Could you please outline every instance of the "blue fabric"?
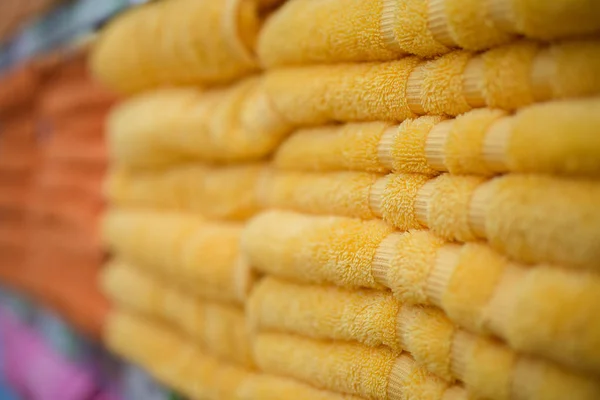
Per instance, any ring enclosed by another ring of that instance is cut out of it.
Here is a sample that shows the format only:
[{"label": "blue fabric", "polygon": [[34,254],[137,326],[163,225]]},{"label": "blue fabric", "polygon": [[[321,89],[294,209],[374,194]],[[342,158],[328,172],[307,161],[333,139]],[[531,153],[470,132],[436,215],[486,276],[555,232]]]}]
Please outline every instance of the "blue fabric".
[{"label": "blue fabric", "polygon": [[0,380],[0,400],[21,400],[9,387],[2,382]]}]

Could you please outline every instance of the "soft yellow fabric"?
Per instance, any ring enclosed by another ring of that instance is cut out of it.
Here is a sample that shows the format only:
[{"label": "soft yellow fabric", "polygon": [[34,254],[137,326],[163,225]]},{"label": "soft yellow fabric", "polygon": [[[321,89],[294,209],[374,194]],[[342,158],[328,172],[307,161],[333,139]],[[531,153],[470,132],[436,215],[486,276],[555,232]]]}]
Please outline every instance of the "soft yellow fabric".
[{"label": "soft yellow fabric", "polygon": [[440,54],[446,53],[451,49],[436,40],[433,36],[429,28],[428,0],[382,0],[387,8],[388,18],[393,18],[393,42],[401,49],[410,54],[415,54],[422,57],[431,57]]},{"label": "soft yellow fabric", "polygon": [[502,111],[494,109],[478,109],[459,116],[453,122],[444,146],[444,161],[448,171],[452,174],[475,174],[488,175],[492,173],[487,166],[482,156],[485,137],[489,127],[494,121],[507,114]]},{"label": "soft yellow fabric", "polygon": [[600,31],[600,4],[594,0],[555,0],[551,3],[541,0],[494,0],[494,2],[508,3],[512,13],[512,26],[515,32],[527,35],[531,37],[547,40],[593,33]]},{"label": "soft yellow fabric", "polygon": [[305,285],[288,282],[271,277],[266,277],[254,287],[248,302],[247,309],[248,317],[253,327],[261,331],[288,332],[317,339],[328,339],[344,341],[355,341],[371,347],[386,345],[395,350],[400,350],[396,334],[396,319],[399,309],[399,304],[388,291],[348,290],[330,286]]},{"label": "soft yellow fabric", "polygon": [[174,214],[154,212],[111,210],[106,213],[103,223],[103,238],[108,248],[126,260],[142,268],[149,268],[188,289],[202,298],[235,302],[243,302],[247,295],[252,279],[250,267],[240,256],[239,241],[241,233],[241,226],[233,224],[200,221],[191,214]]},{"label": "soft yellow fabric", "polygon": [[356,172],[311,173],[303,172],[281,171],[270,175],[261,189],[260,197],[262,207],[284,209],[315,214],[321,214],[357,217],[368,219],[376,217],[370,207],[370,195],[371,187],[379,176],[375,174]]},{"label": "soft yellow fabric", "polygon": [[428,282],[428,293],[433,295],[429,300],[441,307],[452,320],[467,329],[488,334],[492,333],[506,340],[513,349],[550,358],[564,365],[595,373],[599,371],[600,359],[598,352],[598,332],[600,326],[592,317],[600,301],[600,279],[594,272],[576,271],[543,265],[528,266],[517,264],[492,251],[483,244],[477,245],[468,244],[461,247],[442,248]]},{"label": "soft yellow fabric", "polygon": [[374,263],[373,269],[381,268],[386,286],[390,288],[396,297],[402,301],[411,304],[430,304],[428,290],[428,278],[435,265],[438,250],[444,241],[429,231],[410,231],[403,233],[393,233],[380,243]]},{"label": "soft yellow fabric", "polygon": [[[505,32],[489,20],[488,9],[478,0],[441,0],[436,2],[443,4],[439,13],[441,18],[445,18],[447,22],[447,29],[449,34],[452,39],[459,47],[470,50],[481,50],[499,45],[514,39],[510,32]],[[432,17],[437,16],[432,11],[431,5],[435,1],[429,0],[430,30],[432,27]]]},{"label": "soft yellow fabric", "polygon": [[[548,85],[551,89],[552,98],[569,98],[597,94],[600,88],[600,78],[597,73],[600,66],[600,40],[596,39],[591,39],[587,40],[570,41],[550,46],[547,50],[549,56],[554,62],[554,69]],[[600,6],[596,5],[596,10],[600,10]]]},{"label": "soft yellow fabric", "polygon": [[118,167],[109,173],[105,188],[106,196],[113,206],[124,208],[148,208],[196,212],[208,218],[236,220],[244,220],[256,213],[259,209],[258,200],[256,196],[256,187],[265,170],[264,166],[260,164],[218,167],[195,164],[189,164],[162,170],[138,171]]},{"label": "soft yellow fabric", "polygon": [[[600,176],[600,137],[596,134],[600,129],[600,98],[596,97],[588,100],[563,101],[541,104],[520,110],[512,120],[509,136],[506,155],[506,163],[509,170],[523,172],[537,172],[580,174]],[[535,147],[535,151],[530,150]]]},{"label": "soft yellow fabric", "polygon": [[444,174],[430,181],[431,189],[430,193],[425,194],[421,193],[418,197],[423,199],[422,201],[427,204],[426,220],[426,224],[433,232],[441,237],[449,240],[470,241],[475,240],[476,236],[472,230],[470,224],[469,215],[471,198],[474,191],[485,179],[473,176],[457,176],[448,174]]},{"label": "soft yellow fabric", "polygon": [[597,306],[600,302],[600,279],[595,273],[575,272],[549,267],[538,267],[527,271],[516,288],[509,288],[515,297],[508,309],[501,311],[506,315],[502,333],[512,347],[537,354],[545,355],[572,367],[589,371],[596,374],[600,373],[600,323],[597,318]]},{"label": "soft yellow fabric", "polygon": [[471,106],[467,102],[463,95],[463,77],[465,68],[468,62],[472,57],[471,53],[464,51],[455,51],[438,58],[424,63],[418,67],[423,75],[419,83],[419,102],[425,114],[439,114],[458,115],[470,110]]},{"label": "soft yellow fabric", "polygon": [[225,162],[255,160],[264,157],[274,149],[291,128],[271,107],[266,99],[262,80],[258,78],[249,78],[229,87],[204,92],[191,88],[158,89],[126,100],[114,108],[107,121],[108,140],[113,163],[137,167],[152,167],[169,165],[178,162],[194,160],[209,162]]},{"label": "soft yellow fabric", "polygon": [[293,68],[270,71],[265,75],[266,90],[274,108],[290,122],[299,125],[320,125],[334,121],[356,122],[361,121],[401,121],[414,115],[407,106],[405,95],[406,82],[410,73],[420,60],[415,57],[406,57],[396,61],[376,63],[341,64],[300,68]]},{"label": "soft yellow fabric", "polygon": [[453,338],[456,329],[453,323],[447,319],[440,310],[430,307],[407,305],[402,305],[397,318],[397,333],[400,341],[405,350],[411,353],[418,363],[436,375],[449,381],[453,380],[458,377],[453,375],[451,368],[451,355],[453,343]]},{"label": "soft yellow fabric", "polygon": [[[234,362],[249,368],[253,366],[250,349],[250,343],[243,309],[223,304],[204,302],[183,291],[179,287],[163,283],[160,279],[121,261],[115,261],[103,270],[101,278],[103,290],[109,299],[119,307],[169,322],[194,339],[206,352],[230,362]],[[146,296],[136,296],[140,293],[146,293]]]},{"label": "soft yellow fabric", "polygon": [[332,283],[342,287],[355,288],[361,287],[380,288],[371,274],[372,261],[379,243],[393,230],[390,226],[379,220],[366,221],[341,217],[320,217],[273,210],[262,213],[252,219],[246,226],[242,235],[242,248],[250,264],[260,272],[299,282],[316,283]]},{"label": "soft yellow fabric", "polygon": [[496,178],[476,189],[482,193],[477,200],[471,203],[471,210],[476,209],[483,219],[482,233],[494,247],[514,258],[527,262],[549,262],[564,265],[597,270],[600,265],[600,210],[597,205],[600,201],[600,183],[594,180],[572,180],[556,177],[537,175],[508,175]]},{"label": "soft yellow fabric", "polygon": [[458,257],[445,291],[441,298],[441,305],[450,318],[472,331],[487,332],[485,310],[509,262],[506,258],[501,256],[486,245],[477,243],[468,243],[456,249]]},{"label": "soft yellow fabric", "polygon": [[259,29],[259,24],[255,2],[246,0],[231,1],[193,0],[172,0],[159,4],[152,4],[131,10],[108,25],[101,34],[91,58],[91,67],[94,74],[111,88],[127,93],[143,90],[162,85],[223,84],[250,73],[257,68],[252,54],[255,38]]},{"label": "soft yellow fabric", "polygon": [[531,81],[533,64],[542,47],[538,42],[523,41],[489,50],[481,55],[483,72],[482,91],[483,99],[488,106],[511,110],[535,102],[534,89]]},{"label": "soft yellow fabric", "polygon": [[402,53],[386,46],[380,25],[382,6],[382,0],[364,1],[347,0],[321,1],[289,0],[267,20],[259,36],[258,53],[261,63],[269,68],[303,64],[391,60],[399,57]]},{"label": "soft yellow fabric", "polygon": [[381,143],[381,148],[385,148],[385,152],[389,154],[389,166],[392,171],[402,173],[415,173],[420,174],[433,175],[437,172],[428,165],[425,153],[426,139],[432,127],[441,121],[443,117],[437,116],[425,116],[415,119],[408,119],[401,123],[398,130],[388,143]]},{"label": "soft yellow fabric", "polygon": [[[405,231],[411,229],[416,229],[422,227],[416,215],[415,206],[415,202],[419,192],[425,183],[431,180],[431,177],[427,175],[409,174],[390,174],[382,178],[372,187],[371,194],[371,203],[376,202],[380,204],[378,210],[374,210],[376,215],[400,230]],[[382,182],[381,186],[378,182]]]},{"label": "soft yellow fabric", "polygon": [[109,317],[105,326],[104,339],[110,350],[132,362],[144,367],[150,374],[163,383],[172,387],[191,398],[213,400],[237,400],[237,389],[249,375],[245,369],[222,363],[215,359],[200,352],[193,344],[162,324],[152,322],[134,314],[120,311],[113,311]]},{"label": "soft yellow fabric", "polygon": [[359,397],[328,391],[318,389],[295,380],[264,374],[254,374],[243,381],[237,390],[237,400],[280,400],[284,399],[289,400],[362,400]]},{"label": "soft yellow fabric", "polygon": [[254,344],[255,356],[260,369],[270,373],[276,373],[303,381],[318,387],[355,395],[374,400],[411,398],[420,399],[441,399],[448,385],[416,364],[410,356],[402,354],[398,357],[386,347],[374,348],[347,342],[331,342],[314,340],[292,335],[269,333],[258,334]]},{"label": "soft yellow fabric", "polygon": [[298,170],[317,171],[351,170],[382,173],[389,171],[380,161],[378,155],[378,148],[382,135],[391,124],[383,122],[373,122],[371,123],[352,123],[339,126],[335,125],[301,129],[297,131],[282,143],[275,153],[274,164],[277,168]]}]

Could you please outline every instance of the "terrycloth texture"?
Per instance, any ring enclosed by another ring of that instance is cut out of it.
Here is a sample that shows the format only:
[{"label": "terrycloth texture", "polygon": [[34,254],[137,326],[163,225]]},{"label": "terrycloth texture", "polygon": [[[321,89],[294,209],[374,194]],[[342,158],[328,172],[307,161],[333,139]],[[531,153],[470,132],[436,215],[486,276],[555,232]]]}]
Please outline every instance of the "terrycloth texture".
[{"label": "terrycloth texture", "polygon": [[249,377],[240,384],[237,391],[237,400],[304,400],[308,399],[313,400],[362,400],[359,397],[321,390],[294,380],[265,374],[254,374]]},{"label": "terrycloth texture", "polygon": [[[513,395],[523,399],[561,399],[570,397],[580,399],[595,399],[600,393],[600,387],[593,379],[577,375],[544,360],[519,355],[502,343],[488,338],[476,336],[457,328],[441,311],[434,308],[402,304],[392,298],[392,293],[360,290],[351,291],[329,286],[301,285],[267,277],[254,288],[248,304],[247,312],[254,329],[259,331],[292,333],[316,339],[353,340],[372,347],[384,344],[397,351],[404,349],[410,352],[417,362],[438,376],[450,381],[458,379],[464,382],[468,390],[479,397],[499,400],[510,399]],[[491,363],[492,357],[505,363]],[[551,379],[553,385],[551,390],[546,386]]]},{"label": "terrycloth texture", "polygon": [[258,53],[261,61],[267,68],[305,64],[368,61],[384,61],[410,54],[429,57],[449,52],[452,48],[459,47],[470,50],[482,50],[512,41],[518,34],[537,39],[553,39],[573,37],[600,32],[600,8],[594,0],[560,1],[552,4],[537,0],[493,0],[485,3],[475,0],[376,0],[360,2],[349,0],[311,1],[299,0],[290,0],[271,16],[259,35]]},{"label": "terrycloth texture", "polygon": [[396,318],[401,306],[388,291],[361,290],[348,291],[332,286],[311,286],[292,283],[268,276],[262,279],[253,289],[246,307],[249,323],[255,331],[263,331],[288,332],[317,339],[330,339],[338,341],[356,341],[371,347],[386,345],[394,350],[401,350],[399,341],[396,334]]},{"label": "terrycloth texture", "polygon": [[243,230],[241,241],[243,251],[252,267],[261,272],[297,281],[315,283],[329,283],[352,288],[364,287],[371,288],[380,288],[371,274],[371,264],[377,248],[382,240],[394,230],[382,221],[364,221],[356,219],[337,217],[313,217],[284,211],[267,211],[250,220]]},{"label": "terrycloth texture", "polygon": [[115,19],[101,34],[91,58],[92,72],[103,82],[112,88],[125,93],[130,93],[158,86],[208,84],[223,84],[250,73],[256,69],[252,53],[259,25],[255,1],[245,0],[219,1],[205,0],[173,0],[162,3],[152,4],[131,10]]},{"label": "terrycloth texture", "polygon": [[148,321],[136,315],[116,310],[107,320],[104,336],[105,342],[109,349],[130,361],[143,367],[154,377],[185,395],[196,399],[219,400],[236,400],[238,386],[250,375],[246,370],[231,365],[220,363],[215,359],[201,353],[190,341],[186,340],[161,324]]},{"label": "terrycloth texture", "polygon": [[574,271],[542,265],[528,267],[511,262],[483,244],[433,246],[422,241],[411,249],[406,248],[407,234],[394,233],[381,242],[372,268],[379,282],[390,288],[399,299],[408,303],[432,304],[442,308],[451,319],[470,330],[485,333],[493,333],[505,339],[512,348],[525,352],[551,358],[561,363],[586,371],[599,372],[600,360],[598,340],[600,327],[592,317],[600,302],[600,281],[594,272]]},{"label": "terrycloth texture", "polygon": [[160,89],[134,97],[122,103],[113,110],[107,122],[108,140],[112,159],[115,163],[135,167],[150,167],[163,166],[183,161],[196,160],[208,162],[224,162],[256,160],[270,153],[279,143],[282,137],[291,129],[289,124],[274,111],[265,95],[262,78],[250,78],[227,88],[203,92],[193,88]]},{"label": "terrycloth texture", "polygon": [[126,263],[119,261],[114,261],[103,269],[101,280],[101,285],[105,294],[119,307],[167,321],[191,337],[207,352],[219,358],[251,368],[253,364],[251,357],[250,342],[246,327],[246,319],[243,310],[230,305],[202,301],[172,285],[166,284],[155,277]]},{"label": "terrycloth texture", "polygon": [[447,390],[461,390],[452,386],[416,365],[415,361],[407,353],[398,356],[385,347],[372,348],[353,343],[319,341],[291,335],[271,333],[262,333],[257,336],[254,342],[254,352],[257,363],[262,370],[268,373],[279,374],[302,381],[320,388],[361,396],[367,399],[395,400],[411,398],[426,399],[442,399]]},{"label": "terrycloth texture", "polygon": [[264,88],[274,110],[294,126],[321,125],[334,122],[399,121],[429,113],[457,115],[475,108],[488,106],[511,110],[539,101],[595,95],[600,91],[600,79],[596,73],[600,66],[600,46],[598,41],[589,39],[545,45],[528,42],[521,42],[493,49],[483,53],[453,52],[433,60],[423,61],[414,57],[406,57],[396,61],[376,63],[342,64],[285,69],[270,71],[264,77]]},{"label": "terrycloth texture", "polygon": [[437,114],[458,115],[472,108],[487,106],[511,110],[541,101],[587,96],[597,94],[600,90],[600,79],[595,72],[600,66],[600,42],[591,39],[587,40],[561,42],[544,46],[540,44],[525,41],[496,48],[480,54],[461,52],[453,52],[433,60],[422,63],[411,72],[407,85],[406,95],[410,110],[417,114],[433,113]]},{"label": "terrycloth texture", "polygon": [[289,172],[275,172],[267,177],[259,190],[259,199],[263,209],[272,208],[287,209],[309,213],[359,217],[365,219],[371,219],[375,217],[369,203],[370,195],[370,189],[380,176],[375,174],[354,172],[341,172],[324,174],[287,171]]},{"label": "terrycloth texture", "polygon": [[[271,210],[251,220],[243,234],[242,244],[251,264],[259,271],[283,278],[308,283],[330,283],[349,288],[365,287],[377,288],[379,284],[391,288],[396,296],[407,303],[434,304],[444,309],[450,318],[469,329],[487,333],[492,332],[506,339],[512,347],[528,353],[538,354],[581,369],[598,372],[600,360],[598,340],[600,325],[594,323],[593,315],[600,302],[600,282],[594,273],[553,268],[540,265],[530,269],[515,266],[517,273],[505,272],[508,261],[485,245],[469,244],[460,247],[444,246],[441,240],[428,231],[414,231],[403,233],[377,230],[383,228],[379,221],[364,221],[338,217],[315,217]],[[456,267],[456,251],[465,261],[460,261],[461,268]],[[450,251],[452,256],[441,257]]]},{"label": "terrycloth texture", "polygon": [[166,170],[135,171],[124,168],[117,168],[110,172],[105,187],[106,196],[113,206],[127,208],[146,208],[194,212],[206,217],[214,219],[244,220],[256,213],[259,208],[256,196],[256,187],[264,171],[264,167],[258,164],[222,167],[216,167],[195,164],[174,167]]},{"label": "terrycloth texture", "polygon": [[260,32],[257,51],[260,60],[263,65],[270,68],[281,66],[321,63],[392,60],[401,56],[402,52],[388,45],[387,41],[383,34],[382,17],[383,5],[381,0],[367,1],[342,0],[328,1],[313,1],[289,0],[269,18]]},{"label": "terrycloth texture", "polygon": [[[487,181],[481,177],[444,174],[435,178],[416,174],[391,174],[381,177],[374,174],[355,172],[322,173],[276,172],[265,182],[259,195],[265,208],[276,208],[316,214],[336,215],[366,219],[379,217],[402,231],[427,227],[435,234],[447,240],[470,241],[487,238],[494,247],[518,260],[526,262],[548,262],[598,270],[600,255],[600,212],[595,206],[600,200],[600,184],[593,180],[575,180],[539,175],[505,175]],[[562,210],[557,214],[548,214],[549,210]]]},{"label": "terrycloth texture", "polygon": [[143,268],[148,268],[205,299],[235,302],[243,302],[247,295],[252,279],[250,267],[240,255],[239,246],[241,227],[237,225],[214,222],[204,222],[193,214],[165,213],[146,211],[133,211],[111,210],[105,214],[102,234],[107,247],[125,260]]}]

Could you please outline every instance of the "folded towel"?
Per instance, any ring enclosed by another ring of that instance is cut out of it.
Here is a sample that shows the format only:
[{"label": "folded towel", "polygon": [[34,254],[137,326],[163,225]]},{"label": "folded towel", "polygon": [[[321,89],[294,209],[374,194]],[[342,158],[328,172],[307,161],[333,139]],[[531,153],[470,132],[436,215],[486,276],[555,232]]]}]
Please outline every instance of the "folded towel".
[{"label": "folded towel", "polygon": [[144,367],[154,377],[191,398],[213,400],[237,400],[237,388],[250,375],[247,371],[241,368],[219,362],[215,359],[200,352],[190,341],[186,340],[162,324],[152,322],[134,314],[121,311],[114,311],[107,320],[104,339],[107,346],[114,352],[132,362]]},{"label": "folded towel", "polygon": [[203,92],[193,88],[161,89],[134,97],[118,105],[110,114],[107,124],[109,146],[114,163],[136,167],[151,167],[162,166],[184,161],[196,160],[208,162],[224,162],[256,160],[268,155],[290,129],[290,125],[277,114],[270,104],[260,78],[250,78],[242,81],[230,87]]},{"label": "folded towel", "polygon": [[600,129],[600,97],[590,99],[572,100],[543,103],[525,107],[512,116],[495,109],[479,109],[467,112],[453,119],[443,121],[442,117],[428,116],[405,120],[399,126],[384,122],[358,123],[301,129],[284,141],[276,152],[274,161],[277,168],[322,171],[346,170],[435,174],[439,171],[448,171],[454,174],[470,174],[487,175],[503,172],[537,172],[600,176],[600,144],[595,133]]},{"label": "folded towel", "polygon": [[359,2],[350,0],[318,1],[290,0],[271,16],[259,34],[258,53],[262,63],[270,67],[300,64],[387,60],[406,54],[414,54],[425,57],[446,53],[456,46],[471,50],[482,50],[510,41],[518,34],[539,39],[554,39],[600,32],[600,7],[592,0],[562,0],[557,4],[536,0],[521,1],[507,0],[496,0],[483,4],[476,0],[376,0]]},{"label": "folded towel", "polygon": [[237,396],[236,400],[282,400],[280,399],[292,400],[296,399],[301,400],[361,400],[359,397],[321,390],[299,382],[294,380],[265,374],[255,374],[250,376],[239,385],[237,392]]},{"label": "folded towel", "polygon": [[[331,283],[348,288],[383,288],[375,280],[371,272],[372,261],[379,245],[394,230],[387,224],[378,220],[365,221],[358,219],[335,217],[315,217],[281,211],[266,211],[249,221],[242,232],[241,243],[242,250],[252,267],[260,272],[302,282],[317,283]],[[441,244],[443,241],[430,234],[426,233],[432,242]]]},{"label": "folded towel", "polygon": [[252,276],[250,266],[240,254],[239,243],[241,227],[233,224],[210,222],[203,222],[197,217],[191,214],[164,213],[147,211],[133,211],[111,210],[106,213],[103,223],[102,234],[107,247],[125,260],[143,268],[148,268],[205,299],[242,303],[246,297],[251,284]]},{"label": "folded towel", "polygon": [[[574,180],[541,175],[505,175],[489,180],[478,177],[445,174],[434,178],[417,174],[391,174],[381,177],[375,174],[355,172],[312,173],[293,172],[277,172],[264,181],[258,195],[265,208],[287,209],[301,212],[364,218],[380,218],[401,230],[415,229],[426,227],[446,240],[470,241],[487,238],[494,247],[518,260],[526,262],[550,262],[582,268],[598,269],[600,256],[600,213],[596,206],[600,201],[600,184],[593,180]],[[548,210],[561,211],[557,214],[547,215]]]},{"label": "folded towel", "polygon": [[260,369],[268,373],[278,374],[299,380],[317,387],[338,392],[357,395],[371,400],[404,399],[412,398],[419,399],[444,399],[445,392],[449,390],[453,392],[465,390],[450,385],[417,365],[410,355],[406,354],[397,355],[385,347],[373,348],[353,343],[319,341],[292,335],[272,333],[260,333],[254,341],[254,355]]},{"label": "folded towel", "polygon": [[259,208],[256,196],[256,187],[264,171],[264,166],[257,164],[217,167],[194,164],[179,166],[162,170],[138,171],[122,168],[115,168],[108,176],[105,187],[106,196],[114,206],[126,208],[147,208],[196,212],[208,218],[217,219],[244,220],[256,213]]},{"label": "folded towel", "polygon": [[203,301],[187,293],[176,286],[164,283],[157,278],[122,261],[114,261],[104,268],[101,277],[101,283],[104,292],[117,307],[126,309],[152,317],[167,321],[188,335],[208,353],[219,358],[242,365],[248,368],[252,368],[253,364],[248,333],[246,327],[246,318],[242,309],[229,305]]},{"label": "folded towel", "polygon": [[600,42],[596,40],[580,40],[545,45],[529,42],[520,42],[479,53],[456,51],[432,60],[424,61],[415,57],[407,57],[392,62],[325,65],[269,71],[264,78],[265,89],[274,109],[294,126],[321,125],[331,122],[399,121],[425,114],[458,115],[472,109],[486,106],[511,110],[542,101],[595,95],[600,91],[600,78],[596,72],[600,67]]},{"label": "folded towel", "polygon": [[162,85],[223,84],[250,73],[256,69],[252,53],[259,25],[255,1],[242,0],[221,1],[172,0],[167,2],[136,8],[120,16],[108,25],[102,33],[91,56],[91,67],[95,76],[110,87],[125,93],[130,93]]},{"label": "folded towel", "polygon": [[247,308],[249,321],[255,331],[288,332],[316,339],[327,339],[339,341],[357,341],[368,346],[386,345],[397,351],[404,349],[410,352],[417,362],[438,376],[450,381],[457,379],[463,381],[469,391],[481,398],[498,399],[510,399],[512,395],[522,399],[562,399],[570,397],[580,399],[596,399],[600,394],[600,386],[593,379],[575,374],[544,360],[520,355],[502,343],[486,337],[477,336],[458,328],[438,309],[399,303],[389,292],[368,290],[347,290],[331,286],[302,285],[284,281],[271,277],[266,277],[254,287]]},{"label": "folded towel", "polygon": [[488,334],[493,333],[505,339],[511,347],[521,351],[547,357],[582,370],[598,373],[600,368],[597,340],[600,335],[600,324],[595,324],[593,316],[600,304],[600,280],[595,272],[575,271],[541,265],[531,268],[511,262],[483,244],[443,245],[443,241],[428,231],[391,232],[379,221],[367,221],[337,217],[314,217],[284,212],[272,211],[261,214],[249,223],[243,234],[242,245],[248,260],[258,271],[286,279],[309,283],[331,283],[344,287],[390,288],[399,299],[410,304],[428,304],[440,307],[454,321],[468,329]]}]

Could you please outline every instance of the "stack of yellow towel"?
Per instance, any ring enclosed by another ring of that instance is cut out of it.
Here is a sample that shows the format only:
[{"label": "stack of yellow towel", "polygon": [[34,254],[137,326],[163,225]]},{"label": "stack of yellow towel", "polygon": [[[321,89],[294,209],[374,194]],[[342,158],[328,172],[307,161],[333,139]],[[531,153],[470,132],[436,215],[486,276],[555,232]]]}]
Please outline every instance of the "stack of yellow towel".
[{"label": "stack of yellow towel", "polygon": [[132,96],[113,111],[107,125],[113,166],[105,188],[112,205],[104,224],[104,240],[115,256],[103,278],[103,288],[117,306],[104,333],[110,347],[194,399],[404,399],[445,400],[470,399],[600,399],[600,324],[595,316],[600,304],[600,78],[600,3],[594,0],[285,0],[163,0],[131,11],[106,28],[97,45],[91,68],[102,81]]}]

